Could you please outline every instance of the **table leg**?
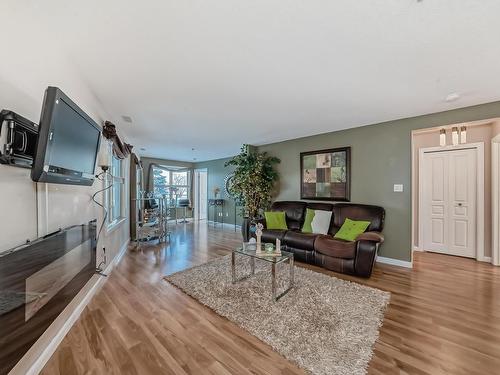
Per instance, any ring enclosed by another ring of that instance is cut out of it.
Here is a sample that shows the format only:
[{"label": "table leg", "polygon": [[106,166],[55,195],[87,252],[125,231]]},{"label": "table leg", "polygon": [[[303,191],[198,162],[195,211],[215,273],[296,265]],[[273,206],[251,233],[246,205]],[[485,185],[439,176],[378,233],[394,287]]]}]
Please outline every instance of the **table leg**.
[{"label": "table leg", "polygon": [[256,258],[252,257],[250,259],[250,267],[251,275],[254,275],[255,273],[255,259]]},{"label": "table leg", "polygon": [[290,284],[289,288],[291,289],[294,285],[294,259],[292,256],[289,260],[290,270]]},{"label": "table leg", "polygon": [[235,263],[235,254],[236,253],[232,252],[231,261],[232,280],[233,285],[236,281]]},{"label": "table leg", "polygon": [[273,301],[275,301],[277,300],[276,291],[276,264],[274,263],[272,263],[272,295]]}]

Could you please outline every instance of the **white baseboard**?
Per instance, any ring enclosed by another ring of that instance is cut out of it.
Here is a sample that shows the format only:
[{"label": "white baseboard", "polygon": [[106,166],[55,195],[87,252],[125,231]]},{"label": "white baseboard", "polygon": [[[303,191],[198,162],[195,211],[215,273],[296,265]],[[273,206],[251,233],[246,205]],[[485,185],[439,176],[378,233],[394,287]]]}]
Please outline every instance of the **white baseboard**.
[{"label": "white baseboard", "polygon": [[491,263],[492,261],[492,259],[493,258],[484,256],[480,258],[479,257],[478,261],[483,262]]},{"label": "white baseboard", "polygon": [[425,251],[418,246],[416,245],[414,246],[413,247],[413,251],[418,251],[422,252]]},{"label": "white baseboard", "polygon": [[[80,316],[82,312],[87,305],[108,279],[98,275],[93,275],[94,280],[91,279],[87,285],[81,290],[88,288],[82,299],[73,308],[73,310],[63,323],[63,324],[43,350],[31,364],[23,363],[23,359],[34,355],[30,353],[36,344],[36,342],[32,347],[11,371],[9,375],[19,374],[36,375],[40,372],[56,350],[66,335]],[[129,244],[130,240],[127,240],[122,247],[119,252],[105,270],[104,273],[109,275],[125,254]],[[50,330],[52,325],[56,324],[57,320],[63,318],[64,310],[53,323],[47,328],[46,333]],[[38,340],[43,339],[44,333]],[[89,283],[91,287],[86,287]],[[67,308],[72,304],[70,303]]]},{"label": "white baseboard", "polygon": [[403,267],[408,268],[413,268],[412,262],[405,261],[392,258],[377,256],[376,258],[376,262],[386,264]]},{"label": "white baseboard", "polygon": [[[213,220],[209,220],[206,222],[210,225],[214,225],[214,223],[218,226],[223,225],[225,227],[229,227],[233,229],[235,228],[235,224],[228,223],[214,222]],[[241,225],[236,225],[236,229],[241,228]]]}]

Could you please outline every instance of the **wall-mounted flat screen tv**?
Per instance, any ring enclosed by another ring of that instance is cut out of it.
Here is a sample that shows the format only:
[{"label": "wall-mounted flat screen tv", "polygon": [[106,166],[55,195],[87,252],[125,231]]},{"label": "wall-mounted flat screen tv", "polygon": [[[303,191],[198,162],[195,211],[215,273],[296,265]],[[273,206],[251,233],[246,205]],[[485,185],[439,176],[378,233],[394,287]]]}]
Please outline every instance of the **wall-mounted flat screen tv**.
[{"label": "wall-mounted flat screen tv", "polygon": [[95,122],[67,96],[58,87],[48,87],[45,93],[39,127],[39,133],[31,177],[33,181],[63,184],[92,186],[93,182],[97,155],[99,150],[101,129],[99,125]]}]

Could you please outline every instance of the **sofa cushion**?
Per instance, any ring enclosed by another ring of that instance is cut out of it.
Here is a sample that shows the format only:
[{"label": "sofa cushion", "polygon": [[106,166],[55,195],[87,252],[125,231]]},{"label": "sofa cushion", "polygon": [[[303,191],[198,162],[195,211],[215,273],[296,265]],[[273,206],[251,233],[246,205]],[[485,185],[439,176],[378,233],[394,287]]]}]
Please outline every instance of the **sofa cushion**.
[{"label": "sofa cushion", "polygon": [[281,211],[272,211],[270,212],[266,212],[264,213],[266,222],[266,228],[272,230],[270,229],[284,230],[288,229],[287,224],[285,218],[285,212]]},{"label": "sofa cushion", "polygon": [[264,244],[266,242],[275,243],[277,238],[281,240],[279,241],[283,241],[283,239],[287,230],[275,230],[263,229],[262,233],[261,240]]},{"label": "sofa cushion", "polygon": [[360,234],[364,233],[370,224],[370,221],[356,221],[346,218],[345,222],[339,230],[334,236],[334,238],[349,241],[355,241]]},{"label": "sofa cushion", "polygon": [[313,233],[326,235],[328,233],[330,226],[332,214],[332,211],[316,210],[314,212],[314,216],[311,223],[312,231]]},{"label": "sofa cushion", "polygon": [[317,236],[319,235],[310,233],[304,233],[296,231],[288,231],[284,237],[284,244],[289,247],[311,251],[315,250],[314,249],[314,243]]},{"label": "sofa cushion", "polygon": [[275,201],[271,207],[271,211],[284,211],[285,213],[287,225],[289,229],[300,230],[304,221],[306,204],[305,202],[295,201]]},{"label": "sofa cushion", "polygon": [[350,218],[352,220],[370,221],[370,224],[366,231],[376,231],[381,232],[383,229],[385,217],[385,212],[384,208],[377,206],[360,204],[344,203],[335,203],[333,209],[333,224],[329,234],[334,234],[343,224],[346,218]]},{"label": "sofa cushion", "polygon": [[347,259],[351,259],[355,258],[356,250],[357,243],[352,241],[346,241],[334,238],[330,236],[319,235],[316,239],[314,246],[315,251],[321,254],[332,257]]}]

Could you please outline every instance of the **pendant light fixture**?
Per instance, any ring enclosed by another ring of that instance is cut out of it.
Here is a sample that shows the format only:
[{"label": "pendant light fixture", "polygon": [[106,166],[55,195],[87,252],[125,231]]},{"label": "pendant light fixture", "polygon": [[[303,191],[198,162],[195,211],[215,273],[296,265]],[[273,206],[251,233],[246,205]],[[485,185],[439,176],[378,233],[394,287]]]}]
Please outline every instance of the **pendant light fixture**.
[{"label": "pendant light fixture", "polygon": [[467,143],[467,131],[466,126],[462,126],[460,130],[460,143],[463,144]]},{"label": "pendant light fixture", "polygon": [[454,146],[458,145],[459,141],[458,127],[453,127],[452,130],[452,145]]},{"label": "pendant light fixture", "polygon": [[446,131],[443,127],[442,129],[440,129],[439,139],[439,143],[441,147],[447,146],[446,145]]}]

